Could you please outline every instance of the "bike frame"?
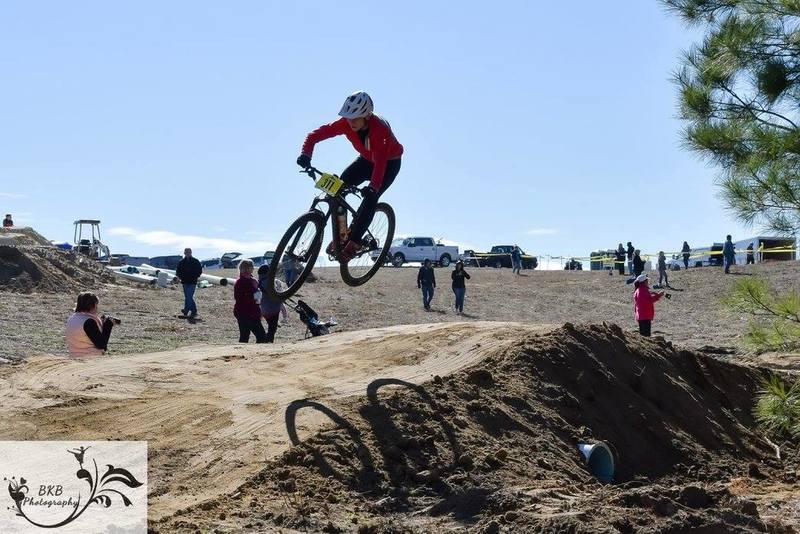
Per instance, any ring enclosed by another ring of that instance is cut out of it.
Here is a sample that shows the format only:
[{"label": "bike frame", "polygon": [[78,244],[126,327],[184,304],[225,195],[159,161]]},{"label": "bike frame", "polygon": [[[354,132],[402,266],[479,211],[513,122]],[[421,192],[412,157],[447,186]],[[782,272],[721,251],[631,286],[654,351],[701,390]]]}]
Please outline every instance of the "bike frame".
[{"label": "bike frame", "polygon": [[[354,218],[356,210],[349,205],[343,197],[347,194],[357,194],[358,190],[353,186],[345,184],[337,195],[333,196],[323,193],[314,198],[308,211],[318,211],[327,219],[329,218],[331,222],[331,227],[335,249],[338,254],[341,250],[341,243],[339,242],[337,230],[337,222],[334,215],[340,208],[344,208]],[[316,174],[323,174],[312,166],[306,170],[301,170],[300,172],[309,175],[316,183]],[[298,234],[294,239],[287,251],[292,255],[302,234]],[[324,204],[328,207],[325,209],[320,209],[320,204]],[[307,258],[297,258],[303,261],[307,261]]]}]

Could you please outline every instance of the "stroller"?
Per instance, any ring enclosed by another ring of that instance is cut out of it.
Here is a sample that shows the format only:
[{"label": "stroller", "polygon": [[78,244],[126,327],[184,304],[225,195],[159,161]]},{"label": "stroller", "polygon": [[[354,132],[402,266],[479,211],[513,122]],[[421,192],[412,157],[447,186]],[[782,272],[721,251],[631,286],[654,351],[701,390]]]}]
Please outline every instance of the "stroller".
[{"label": "stroller", "polygon": [[299,300],[295,303],[292,299],[287,299],[287,303],[297,312],[302,323],[306,325],[307,329],[304,338],[330,334],[330,328],[338,324],[332,317],[327,321],[323,322],[319,320],[318,314],[307,304],[303,300]]}]

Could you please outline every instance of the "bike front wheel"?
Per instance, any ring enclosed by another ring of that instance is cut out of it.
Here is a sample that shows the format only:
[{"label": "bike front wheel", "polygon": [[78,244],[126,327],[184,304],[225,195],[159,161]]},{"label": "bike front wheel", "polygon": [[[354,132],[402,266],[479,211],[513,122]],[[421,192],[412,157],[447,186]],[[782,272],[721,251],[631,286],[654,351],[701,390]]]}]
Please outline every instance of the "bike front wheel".
[{"label": "bike front wheel", "polygon": [[278,244],[269,267],[266,291],[270,299],[283,301],[296,293],[310,275],[321,248],[324,233],[326,218],[320,211],[311,211],[302,215],[292,223]]},{"label": "bike front wheel", "polygon": [[351,286],[359,286],[370,280],[386,261],[394,235],[395,227],[395,215],[391,206],[385,203],[377,203],[374,217],[362,239],[362,247],[354,258],[346,264],[340,264],[341,277],[345,283]]}]

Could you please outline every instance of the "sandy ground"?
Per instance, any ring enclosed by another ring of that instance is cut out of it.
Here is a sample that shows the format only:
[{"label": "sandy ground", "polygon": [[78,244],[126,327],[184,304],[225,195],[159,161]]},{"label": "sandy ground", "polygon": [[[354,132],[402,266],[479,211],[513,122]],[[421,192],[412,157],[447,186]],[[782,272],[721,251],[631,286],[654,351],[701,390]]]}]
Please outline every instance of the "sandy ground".
[{"label": "sandy ground", "polygon": [[[462,368],[515,340],[523,329],[512,324],[473,322],[394,327],[321,337],[301,342],[244,346],[188,347],[172,351],[77,361],[58,357],[39,356],[30,358],[24,365],[0,367],[0,439],[35,440],[62,439],[110,439],[147,440],[149,444],[151,498],[149,518],[154,519],[236,488],[245,478],[261,470],[264,461],[286,450],[291,445],[284,415],[290,402],[305,398],[325,399],[364,394],[367,384],[382,376],[418,383]],[[302,440],[326,421],[323,415],[313,411],[299,416],[296,435]]]},{"label": "sandy ground", "polygon": [[[436,269],[438,286],[433,303],[433,312],[424,312],[416,282],[416,268],[384,268],[366,285],[352,289],[342,282],[337,269],[325,268],[315,271],[321,280],[303,286],[300,296],[325,318],[333,316],[341,323],[335,330],[341,332],[396,325],[482,320],[545,324],[614,322],[630,332],[636,330],[631,303],[632,286],[624,284],[627,277],[609,276],[603,272],[526,271],[516,278],[509,269],[468,269],[472,276],[467,282],[466,314],[462,319],[453,312],[448,269]],[[221,287],[197,290],[200,318],[193,324],[177,318],[182,302],[181,288],[155,289],[115,286],[90,288],[99,294],[101,309],[122,318],[123,322],[113,333],[110,345],[112,354],[165,350],[195,344],[228,344],[237,341],[238,333],[232,313],[232,290]],[[734,275],[724,276],[721,269],[709,267],[670,273],[672,285],[677,288],[671,300],[658,303],[654,332],[682,345],[697,348],[709,345],[736,348],[740,354],[748,352],[741,340],[750,318],[730,313],[721,306],[720,299],[741,276],[759,274],[779,288],[800,287],[800,262],[782,262],[769,265],[736,266]],[[64,354],[63,325],[74,304],[75,293],[70,291],[62,293],[0,293],[0,357],[19,358],[39,353]],[[291,323],[278,329],[278,341],[302,339],[305,328],[291,311]],[[771,362],[783,366],[800,359],[780,355]]]}]

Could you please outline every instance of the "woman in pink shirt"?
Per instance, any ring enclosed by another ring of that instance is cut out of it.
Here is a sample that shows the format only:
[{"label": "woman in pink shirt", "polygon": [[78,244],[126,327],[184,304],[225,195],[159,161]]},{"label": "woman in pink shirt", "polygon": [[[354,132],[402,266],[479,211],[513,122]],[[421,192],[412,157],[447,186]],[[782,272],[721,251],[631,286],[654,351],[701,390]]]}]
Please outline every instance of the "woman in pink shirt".
[{"label": "woman in pink shirt", "polygon": [[82,357],[100,355],[104,354],[107,349],[108,343],[114,324],[119,324],[119,320],[107,315],[99,315],[98,310],[99,298],[92,293],[85,292],[78,295],[75,311],[69,318],[66,325],[65,339],[68,351],[71,357]]},{"label": "woman in pink shirt", "polygon": [[664,296],[665,292],[651,292],[648,283],[648,278],[646,274],[640,274],[634,281],[635,290],[633,296],[635,318],[639,325],[639,331],[642,336],[650,337],[652,321],[655,314],[654,303],[659,300]]}]

